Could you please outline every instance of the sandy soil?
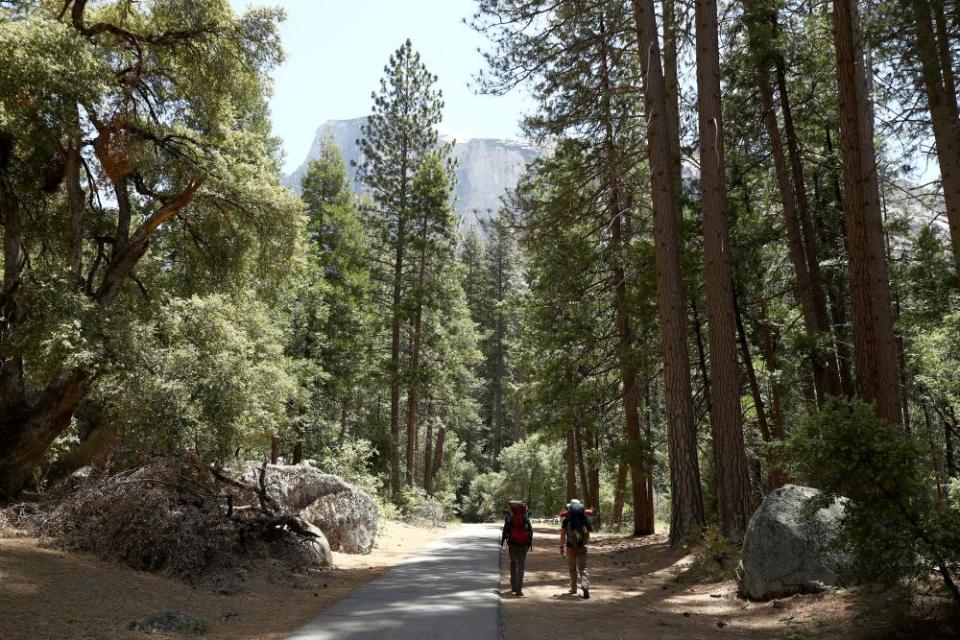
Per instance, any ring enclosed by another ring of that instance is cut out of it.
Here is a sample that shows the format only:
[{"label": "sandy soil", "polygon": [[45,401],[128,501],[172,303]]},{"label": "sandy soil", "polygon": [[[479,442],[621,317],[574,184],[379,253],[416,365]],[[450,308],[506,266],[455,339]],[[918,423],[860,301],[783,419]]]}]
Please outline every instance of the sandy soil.
[{"label": "sandy soil", "polygon": [[371,555],[334,554],[337,569],[315,573],[293,585],[289,580],[272,580],[268,570],[253,571],[242,584],[242,592],[236,595],[219,595],[205,587],[193,588],[164,576],[139,572],[85,555],[67,553],[39,547],[36,538],[0,539],[0,640],[41,639],[94,639],[101,640],[158,638],[126,630],[130,621],[167,610],[181,610],[207,622],[209,629],[202,637],[213,639],[279,639],[361,585],[384,573],[417,549],[447,531],[386,522]]},{"label": "sandy soil", "polygon": [[898,629],[881,618],[886,599],[893,597],[882,593],[863,594],[846,591],[791,597],[767,603],[753,603],[737,597],[734,580],[699,585],[677,580],[690,558],[670,549],[663,534],[643,539],[595,534],[588,556],[591,579],[590,600],[567,594],[566,562],[560,558],[558,527],[537,527],[535,534],[535,549],[528,555],[523,599],[511,595],[509,585],[509,558],[501,557],[501,589],[507,640],[539,640],[545,638],[581,637],[608,640],[710,640],[714,639],[799,640],[814,638],[841,638],[848,640],[867,638],[923,638],[946,637],[926,629]]}]

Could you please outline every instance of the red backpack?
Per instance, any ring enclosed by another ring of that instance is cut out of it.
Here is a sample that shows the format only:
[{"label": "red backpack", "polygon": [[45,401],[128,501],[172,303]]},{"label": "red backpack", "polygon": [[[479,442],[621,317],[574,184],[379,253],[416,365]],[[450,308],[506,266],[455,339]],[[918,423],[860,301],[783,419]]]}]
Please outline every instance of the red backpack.
[{"label": "red backpack", "polygon": [[518,545],[529,545],[530,541],[530,533],[528,527],[529,523],[528,514],[528,508],[526,504],[518,501],[510,501],[508,505],[512,514],[511,519],[511,524],[508,538],[511,543]]}]

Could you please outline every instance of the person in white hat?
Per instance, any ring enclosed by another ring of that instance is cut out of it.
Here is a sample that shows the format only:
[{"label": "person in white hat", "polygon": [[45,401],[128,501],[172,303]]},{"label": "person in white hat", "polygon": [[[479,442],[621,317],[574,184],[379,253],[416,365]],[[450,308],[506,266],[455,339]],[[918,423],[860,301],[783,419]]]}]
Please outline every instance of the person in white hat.
[{"label": "person in white hat", "polygon": [[587,567],[587,545],[591,531],[591,526],[583,502],[573,498],[567,506],[566,513],[561,522],[560,551],[561,555],[566,558],[570,579],[569,593],[577,594],[578,577],[584,600],[589,598],[589,575]]}]

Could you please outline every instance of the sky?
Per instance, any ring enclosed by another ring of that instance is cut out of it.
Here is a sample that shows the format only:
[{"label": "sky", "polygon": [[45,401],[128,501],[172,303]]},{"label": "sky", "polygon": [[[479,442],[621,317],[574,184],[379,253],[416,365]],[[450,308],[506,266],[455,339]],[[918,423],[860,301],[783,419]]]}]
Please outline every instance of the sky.
[{"label": "sky", "polygon": [[328,120],[360,117],[370,112],[371,94],[377,87],[389,55],[409,37],[429,70],[439,76],[438,85],[445,97],[443,127],[465,137],[519,138],[519,118],[532,104],[528,96],[516,91],[506,96],[481,96],[474,92],[472,78],[484,65],[477,48],[485,44],[484,39],[461,21],[474,11],[474,0],[230,0],[236,10],[262,5],[278,5],[286,8],[287,20],[280,28],[287,59],[274,73],[274,94],[270,102],[274,132],[282,138],[286,154],[284,171],[289,173],[304,160],[318,126]]}]

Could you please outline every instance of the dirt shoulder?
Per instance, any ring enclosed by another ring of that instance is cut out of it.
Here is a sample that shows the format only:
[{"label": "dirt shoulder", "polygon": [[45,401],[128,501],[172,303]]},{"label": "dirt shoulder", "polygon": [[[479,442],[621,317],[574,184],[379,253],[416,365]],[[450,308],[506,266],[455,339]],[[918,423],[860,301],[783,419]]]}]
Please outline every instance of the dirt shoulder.
[{"label": "dirt shoulder", "polygon": [[314,573],[303,579],[293,580],[265,569],[250,572],[240,585],[241,593],[223,596],[205,587],[192,588],[165,576],[140,572],[81,554],[74,554],[40,547],[34,538],[0,539],[0,611],[4,612],[0,628],[0,640],[86,638],[101,640],[157,638],[127,630],[128,622],[167,610],[180,610],[206,622],[210,630],[202,636],[211,639],[279,639],[316,616],[325,608],[397,564],[425,544],[451,530],[415,527],[397,522],[386,522],[372,552],[366,556],[334,553],[337,569]]},{"label": "dirt shoulder", "polygon": [[536,527],[534,551],[528,555],[523,599],[509,593],[509,559],[504,555],[501,562],[501,590],[507,640],[539,640],[544,638],[589,637],[610,640],[643,639],[671,640],[754,639],[759,640],[825,638],[928,637],[893,633],[878,634],[877,616],[871,611],[883,607],[885,595],[875,593],[866,598],[845,591],[792,597],[768,603],[753,603],[737,597],[734,580],[704,584],[690,584],[676,578],[690,560],[684,553],[670,549],[663,534],[641,539],[619,536],[595,535],[589,550],[588,563],[591,576],[590,601],[566,593],[568,581],[565,564],[559,554],[558,527]]}]

